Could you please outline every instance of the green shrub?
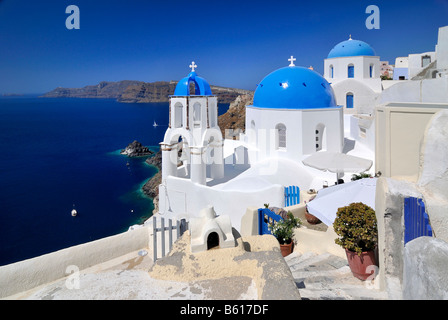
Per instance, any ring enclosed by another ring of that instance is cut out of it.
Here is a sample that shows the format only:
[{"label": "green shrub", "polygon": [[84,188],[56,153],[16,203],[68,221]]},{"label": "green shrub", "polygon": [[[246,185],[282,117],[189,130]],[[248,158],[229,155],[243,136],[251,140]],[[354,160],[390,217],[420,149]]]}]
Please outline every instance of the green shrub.
[{"label": "green shrub", "polygon": [[352,181],[360,180],[361,179],[366,178],[370,178],[373,176],[369,173],[364,173],[366,172],[358,174],[353,174],[351,180]]},{"label": "green shrub", "polygon": [[335,243],[351,251],[356,252],[359,256],[362,252],[374,250],[377,244],[378,233],[377,228],[377,222],[374,209],[360,202],[358,203],[353,203],[348,206],[344,207],[338,209],[336,218],[333,224],[334,229],[339,238],[335,239]]}]

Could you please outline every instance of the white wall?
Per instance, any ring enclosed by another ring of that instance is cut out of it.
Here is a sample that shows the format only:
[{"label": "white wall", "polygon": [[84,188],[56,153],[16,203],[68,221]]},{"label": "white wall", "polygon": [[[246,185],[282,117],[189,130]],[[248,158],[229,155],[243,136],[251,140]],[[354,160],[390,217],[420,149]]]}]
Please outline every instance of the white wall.
[{"label": "white wall", "polygon": [[381,103],[396,102],[412,102],[435,103],[448,103],[448,77],[440,77],[442,78],[406,81],[400,81],[396,83],[384,90],[381,96]]},{"label": "white wall", "polygon": [[438,42],[436,51],[437,63],[437,68],[440,69],[448,69],[448,26],[443,27],[439,28],[438,38]]},{"label": "white wall", "polygon": [[[381,71],[380,61],[379,57],[363,56],[355,56],[353,57],[345,57],[326,59],[324,61],[324,76],[327,81],[333,84],[348,78],[348,65],[353,63],[355,71],[353,79],[360,80],[369,80],[380,79]],[[368,85],[375,91],[380,91],[380,87],[376,81],[371,81]],[[373,78],[370,77],[370,65],[373,65]],[[333,67],[333,77],[331,77],[331,73],[330,68],[331,64]]]},{"label": "white wall", "polygon": [[166,180],[166,186],[160,184],[159,191],[159,214],[164,217],[177,219],[194,217],[198,216],[200,211],[209,206],[213,206],[217,215],[228,215],[231,219],[232,225],[235,229],[240,230],[241,218],[246,211],[246,208],[251,206],[262,207],[265,202],[278,207],[283,206],[284,196],[284,187],[280,185],[271,185],[264,188],[253,189],[249,188],[245,190],[240,189],[228,190],[224,190],[192,183],[191,180],[174,177],[168,177]]},{"label": "white wall", "polygon": [[422,66],[422,57],[425,56],[429,56],[431,59],[430,63],[434,62],[436,58],[436,56],[435,52],[424,52],[426,53],[414,54],[410,54],[409,57],[408,62],[409,68],[408,66],[409,72],[409,79],[411,79],[414,77],[427,66],[423,67]]},{"label": "white wall", "polygon": [[409,57],[397,57],[395,61],[395,68],[407,68],[409,67],[408,58]]},{"label": "white wall", "polygon": [[[254,151],[249,151],[252,163],[264,160],[270,158],[282,158],[294,161],[299,161],[303,155],[316,152],[316,129],[319,124],[325,125],[325,138],[326,150],[340,152],[342,151],[344,139],[343,134],[343,115],[342,108],[314,109],[300,109],[295,110],[285,109],[264,109],[251,106],[246,106],[246,135],[249,139],[248,143],[252,145]],[[286,149],[275,149],[275,143],[276,132],[275,128],[280,122],[286,126]],[[253,123],[255,123],[255,133],[251,132]]]},{"label": "white wall", "polygon": [[[344,110],[344,113],[353,114],[372,114],[375,106],[381,94],[373,90],[372,91],[372,86],[367,83],[371,80],[376,81],[379,86],[381,86],[381,79],[367,79],[364,81],[359,81],[355,79],[346,79],[333,84],[332,84],[337,104],[343,106]],[[354,107],[352,108],[346,108],[346,97],[347,93],[353,93]]]},{"label": "white wall", "polygon": [[93,266],[144,248],[153,248],[150,244],[151,239],[150,235],[152,231],[149,227],[143,227],[137,229],[83,244],[71,247],[30,259],[0,267],[0,298],[10,296],[17,293],[26,291],[41,285],[66,277],[71,273],[66,271],[68,266],[76,266],[80,271]]}]

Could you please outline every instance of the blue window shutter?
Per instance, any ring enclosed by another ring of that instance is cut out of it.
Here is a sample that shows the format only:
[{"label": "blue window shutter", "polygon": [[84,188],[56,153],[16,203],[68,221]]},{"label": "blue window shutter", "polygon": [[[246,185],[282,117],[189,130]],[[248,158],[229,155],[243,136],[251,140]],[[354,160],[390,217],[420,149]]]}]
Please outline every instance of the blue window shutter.
[{"label": "blue window shutter", "polygon": [[353,94],[347,94],[346,97],[346,108],[353,108],[354,106],[353,104],[354,100],[353,102],[354,97]]},{"label": "blue window shutter", "polygon": [[373,76],[373,66],[370,66],[369,70],[370,72],[370,78],[374,77]]},{"label": "blue window shutter", "polygon": [[348,66],[348,78],[354,78],[354,66]]}]

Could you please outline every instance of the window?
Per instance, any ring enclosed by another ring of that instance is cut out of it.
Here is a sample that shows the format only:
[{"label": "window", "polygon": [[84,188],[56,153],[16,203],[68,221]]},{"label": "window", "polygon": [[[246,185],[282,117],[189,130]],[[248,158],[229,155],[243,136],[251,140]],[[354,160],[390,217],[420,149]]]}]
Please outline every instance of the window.
[{"label": "window", "polygon": [[346,108],[354,108],[354,98],[353,93],[347,93],[346,98]]},{"label": "window", "polygon": [[200,127],[201,123],[201,107],[200,103],[196,102],[193,106],[193,119],[194,127],[196,128]]},{"label": "window", "polygon": [[174,128],[181,128],[183,125],[183,105],[180,103],[176,103],[174,107]]},{"label": "window", "polygon": [[334,78],[334,69],[333,65],[330,65],[330,77],[333,78]]},{"label": "window", "polygon": [[370,78],[373,78],[373,65],[370,65],[369,70],[369,74]]},{"label": "window", "polygon": [[325,133],[326,129],[324,124],[322,123],[320,123],[316,126],[315,131],[315,150],[316,152],[321,151],[325,151],[326,149],[326,135]]},{"label": "window", "polygon": [[424,55],[426,56],[422,56],[422,68],[423,68],[427,66],[431,63],[431,57],[428,55]]},{"label": "window", "polygon": [[277,136],[277,144],[276,142],[277,149],[286,149],[286,126],[283,124],[278,124],[277,126],[276,124]]},{"label": "window", "polygon": [[350,64],[352,65],[348,65],[348,78],[354,78],[354,65]]}]

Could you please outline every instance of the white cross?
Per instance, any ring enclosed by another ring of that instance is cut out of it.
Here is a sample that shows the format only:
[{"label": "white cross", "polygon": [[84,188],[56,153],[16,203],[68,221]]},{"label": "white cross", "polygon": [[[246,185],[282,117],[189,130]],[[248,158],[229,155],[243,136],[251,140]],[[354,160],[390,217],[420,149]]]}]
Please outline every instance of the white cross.
[{"label": "white cross", "polygon": [[296,59],[296,57],[295,59],[292,55],[290,59],[287,60],[291,62],[289,66],[295,66],[294,62]]},{"label": "white cross", "polygon": [[194,69],[198,67],[197,66],[193,60],[192,62],[189,66],[192,70],[190,71],[194,72],[196,70]]}]

